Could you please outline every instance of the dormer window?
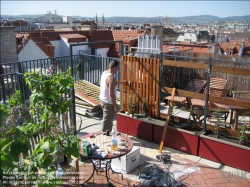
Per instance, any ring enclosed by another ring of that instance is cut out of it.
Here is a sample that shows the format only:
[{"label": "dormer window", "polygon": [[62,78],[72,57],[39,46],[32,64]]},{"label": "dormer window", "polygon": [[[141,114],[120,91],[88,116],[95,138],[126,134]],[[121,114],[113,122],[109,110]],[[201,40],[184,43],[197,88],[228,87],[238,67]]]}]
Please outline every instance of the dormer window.
[{"label": "dormer window", "polygon": [[227,50],[227,55],[232,55],[232,50]]}]

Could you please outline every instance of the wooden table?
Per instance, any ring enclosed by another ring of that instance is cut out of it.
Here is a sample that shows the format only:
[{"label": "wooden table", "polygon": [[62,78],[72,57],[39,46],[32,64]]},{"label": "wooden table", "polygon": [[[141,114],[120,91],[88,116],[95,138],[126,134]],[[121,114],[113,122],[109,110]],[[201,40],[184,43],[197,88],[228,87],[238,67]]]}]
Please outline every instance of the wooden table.
[{"label": "wooden table", "polygon": [[[218,103],[213,103],[217,106],[228,110],[231,110],[230,119],[230,128],[234,130],[237,130],[238,124],[238,118],[241,114],[242,115],[247,112],[250,112],[250,108],[245,108],[237,106],[224,104]],[[244,100],[245,102],[245,100],[250,102],[250,99],[244,98],[233,98],[233,99],[241,101]]]},{"label": "wooden table", "polygon": [[[117,173],[122,175],[122,180],[123,178],[123,174],[118,172],[116,172],[112,169],[111,164],[112,159],[119,158],[127,154],[132,150],[133,146],[133,142],[127,135],[121,134],[116,137],[121,140],[122,140],[127,144],[124,146],[119,146],[118,151],[121,153],[119,155],[110,153],[107,157],[104,157],[104,158],[95,151],[94,151],[88,156],[87,156],[83,154],[82,145],[80,149],[80,154],[81,160],[90,160],[93,165],[93,171],[91,175],[84,183],[87,183],[93,176],[95,171],[97,172],[96,173],[105,171],[106,175],[107,182],[109,182],[108,172],[110,169],[113,173]],[[101,149],[106,152],[105,147],[105,146],[109,145],[110,140],[111,136],[107,137],[105,136],[107,135],[102,135],[102,132],[98,132],[96,133],[91,133],[81,137],[80,139],[90,140],[90,141],[93,145],[93,140],[97,146]],[[93,135],[94,134],[94,137],[91,141],[89,137]]]}]

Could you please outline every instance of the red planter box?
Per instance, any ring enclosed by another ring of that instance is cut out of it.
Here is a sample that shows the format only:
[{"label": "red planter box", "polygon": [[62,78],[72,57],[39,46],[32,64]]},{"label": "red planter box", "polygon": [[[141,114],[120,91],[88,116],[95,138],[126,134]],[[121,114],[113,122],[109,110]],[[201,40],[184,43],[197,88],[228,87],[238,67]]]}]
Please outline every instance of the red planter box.
[{"label": "red planter box", "polygon": [[250,160],[249,162],[250,154],[250,148],[243,146],[231,143],[204,135],[204,133],[200,136],[200,140],[199,151],[198,156],[217,162],[246,171],[250,172]]},{"label": "red planter box", "polygon": [[[172,127],[168,126],[164,143],[164,147],[165,146],[184,152],[194,155],[198,155],[199,141],[199,136],[193,132],[188,131]],[[161,126],[154,125],[154,129],[153,142],[158,143],[158,144],[161,142],[163,130],[165,128]]]},{"label": "red planter box", "polygon": [[153,137],[152,139],[153,131],[153,125],[149,123],[141,121],[140,118],[136,118],[130,117],[124,114],[119,114],[119,112],[116,116],[117,124],[117,130],[120,132],[125,133],[144,140],[151,141],[152,143]]}]

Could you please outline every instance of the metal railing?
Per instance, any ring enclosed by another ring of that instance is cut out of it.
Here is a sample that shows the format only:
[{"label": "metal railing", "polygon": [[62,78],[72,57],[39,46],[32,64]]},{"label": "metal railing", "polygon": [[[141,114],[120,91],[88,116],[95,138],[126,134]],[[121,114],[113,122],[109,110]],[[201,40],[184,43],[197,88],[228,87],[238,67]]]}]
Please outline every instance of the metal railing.
[{"label": "metal railing", "polygon": [[[74,55],[72,57],[72,64],[69,56],[58,57],[52,58],[38,59],[34,60],[18,62],[4,63],[0,64],[0,68],[1,72],[0,77],[0,101],[5,104],[7,104],[8,100],[13,93],[17,90],[21,90],[25,99],[28,100],[31,93],[27,87],[23,76],[26,72],[37,71],[41,73],[45,74],[47,69],[53,64],[55,69],[54,68],[54,73],[61,71],[66,71],[70,67],[72,68],[73,75],[74,81],[78,81],[83,79],[87,81],[96,85],[99,85],[100,79],[102,72],[108,69],[108,65],[111,59],[116,59],[114,58],[107,58],[99,56],[90,55],[84,54]],[[61,122],[64,128],[65,127],[64,123],[76,126],[76,119],[74,105],[73,101],[73,106],[71,111],[67,115],[67,122],[61,119]],[[75,99],[74,88],[72,88],[70,92],[71,94],[67,98]],[[119,70],[114,76],[118,80],[120,76]],[[119,62],[121,60],[116,58]],[[79,66],[80,63],[83,66]],[[71,66],[73,63],[73,68]]]}]

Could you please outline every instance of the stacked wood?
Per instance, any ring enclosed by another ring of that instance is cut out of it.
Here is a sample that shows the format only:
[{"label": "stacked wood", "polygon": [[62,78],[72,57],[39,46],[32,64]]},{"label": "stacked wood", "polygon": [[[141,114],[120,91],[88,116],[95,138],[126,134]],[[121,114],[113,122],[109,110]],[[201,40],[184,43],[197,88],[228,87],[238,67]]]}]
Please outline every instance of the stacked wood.
[{"label": "stacked wood", "polygon": [[89,82],[84,80],[81,80],[74,83],[75,93],[75,101],[76,113],[83,115],[94,116],[100,113],[101,111],[100,99],[99,98],[100,88],[97,86]]}]

